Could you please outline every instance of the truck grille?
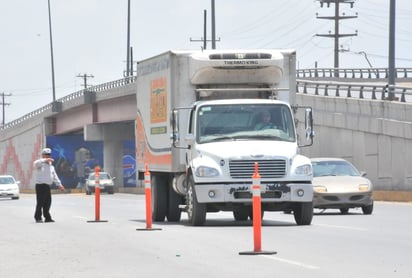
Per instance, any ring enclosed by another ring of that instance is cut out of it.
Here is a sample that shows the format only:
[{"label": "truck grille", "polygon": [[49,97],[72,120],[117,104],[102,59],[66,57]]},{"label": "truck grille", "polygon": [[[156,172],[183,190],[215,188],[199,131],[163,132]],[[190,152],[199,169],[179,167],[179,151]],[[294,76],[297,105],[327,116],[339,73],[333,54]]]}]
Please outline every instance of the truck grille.
[{"label": "truck grille", "polygon": [[278,159],[274,160],[233,160],[229,161],[230,176],[235,179],[251,178],[254,173],[254,166],[255,162],[258,162],[259,175],[263,178],[279,178],[284,176],[286,171],[286,161],[282,159]]}]

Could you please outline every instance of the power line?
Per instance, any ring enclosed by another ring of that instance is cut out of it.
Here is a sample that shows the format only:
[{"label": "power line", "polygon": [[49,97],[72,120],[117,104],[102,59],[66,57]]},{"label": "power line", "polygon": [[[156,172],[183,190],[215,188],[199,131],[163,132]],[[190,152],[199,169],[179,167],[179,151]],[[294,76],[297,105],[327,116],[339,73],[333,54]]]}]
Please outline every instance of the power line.
[{"label": "power line", "polygon": [[[318,19],[334,20],[335,28],[334,33],[324,34],[316,34],[316,36],[334,38],[334,67],[335,69],[339,68],[339,38],[344,37],[357,36],[357,30],[355,34],[343,34],[339,32],[339,21],[345,19],[353,19],[358,17],[356,16],[351,16],[339,15],[339,10],[340,4],[350,4],[351,8],[353,8],[354,0],[318,0],[322,8],[325,3],[329,9],[331,3],[335,5],[335,12],[334,16],[317,16]],[[338,71],[335,71],[335,75],[338,76]]]}]

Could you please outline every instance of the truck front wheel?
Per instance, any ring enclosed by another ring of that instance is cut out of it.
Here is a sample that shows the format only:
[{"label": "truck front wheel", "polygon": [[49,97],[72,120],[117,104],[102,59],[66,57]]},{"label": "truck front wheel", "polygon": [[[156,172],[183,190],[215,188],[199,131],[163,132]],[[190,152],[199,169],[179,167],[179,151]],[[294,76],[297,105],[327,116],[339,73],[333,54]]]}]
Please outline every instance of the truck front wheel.
[{"label": "truck front wheel", "polygon": [[297,203],[294,210],[294,217],[297,224],[298,225],[310,225],[313,217],[313,203],[311,202],[305,202],[301,203]]},{"label": "truck front wheel", "polygon": [[202,203],[198,203],[195,190],[194,187],[194,181],[192,176],[189,176],[188,181],[188,189],[186,197],[187,209],[188,219],[190,224],[194,226],[199,226],[203,225],[206,219],[206,204]]}]

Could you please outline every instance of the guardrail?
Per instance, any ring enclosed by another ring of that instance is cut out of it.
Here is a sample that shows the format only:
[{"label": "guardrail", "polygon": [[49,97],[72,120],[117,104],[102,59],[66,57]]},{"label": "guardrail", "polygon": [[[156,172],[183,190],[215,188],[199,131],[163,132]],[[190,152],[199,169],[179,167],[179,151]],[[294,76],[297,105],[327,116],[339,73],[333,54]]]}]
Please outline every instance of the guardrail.
[{"label": "guardrail", "polygon": [[[113,81],[104,83],[94,86],[75,92],[56,100],[55,102],[66,103],[83,98],[86,91],[93,92],[97,93],[107,91],[105,90],[121,87],[131,83],[135,82],[137,76],[130,76],[132,77],[127,77]],[[27,120],[29,120],[41,114],[52,111],[53,102],[46,105],[29,113],[26,114],[19,118],[7,123],[0,128],[2,130],[13,127]]]},{"label": "guardrail", "polygon": [[296,82],[296,91],[299,93],[316,95],[327,96],[345,97],[349,98],[353,97],[362,99],[381,100],[388,100],[404,102],[412,102],[412,87],[407,87],[395,86],[393,89],[394,97],[393,99],[389,99],[388,85],[384,84],[374,84],[346,82],[327,82],[313,81],[297,79]]},{"label": "guardrail", "polygon": [[[387,85],[375,84],[340,82],[313,81],[301,79],[297,79],[296,88],[297,92],[318,95],[322,94],[326,97],[332,93],[335,96],[353,97],[375,99],[387,100]],[[388,68],[369,68],[347,69],[323,68],[316,68],[314,69],[303,69],[297,70],[297,78],[314,78],[319,77],[330,78],[334,78],[336,70],[340,78],[358,78],[379,79],[388,78]],[[97,93],[106,91],[110,89],[121,87],[136,81],[136,76],[133,76],[124,78],[90,87],[90,88],[77,91],[59,99],[55,102],[67,103],[84,97],[85,91],[89,91]],[[6,124],[0,128],[2,130],[13,127],[27,120],[29,120],[41,114],[52,111],[53,102],[48,104]],[[412,102],[412,88],[396,86],[394,91],[395,95],[395,100],[399,100],[402,102]],[[396,68],[396,78],[412,78],[412,68]]]},{"label": "guardrail", "polygon": [[[349,78],[353,79],[357,78],[364,79],[387,79],[389,75],[389,71],[388,68],[314,68],[310,69],[297,69],[297,78]],[[395,78],[412,78],[412,68],[395,68]]]}]

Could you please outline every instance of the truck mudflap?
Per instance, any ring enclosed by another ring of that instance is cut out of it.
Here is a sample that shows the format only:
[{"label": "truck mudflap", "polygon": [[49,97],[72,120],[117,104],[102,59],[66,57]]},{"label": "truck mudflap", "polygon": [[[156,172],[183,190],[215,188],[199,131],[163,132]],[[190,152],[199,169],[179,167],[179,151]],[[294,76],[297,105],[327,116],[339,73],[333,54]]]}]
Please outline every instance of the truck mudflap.
[{"label": "truck mudflap", "polygon": [[[243,203],[252,201],[252,185],[246,184],[196,184],[195,188],[197,199],[199,203],[216,203],[235,202]],[[261,183],[261,198],[262,202],[312,202],[313,198],[313,187],[311,183],[284,183],[280,184],[268,183],[269,184]]]}]

